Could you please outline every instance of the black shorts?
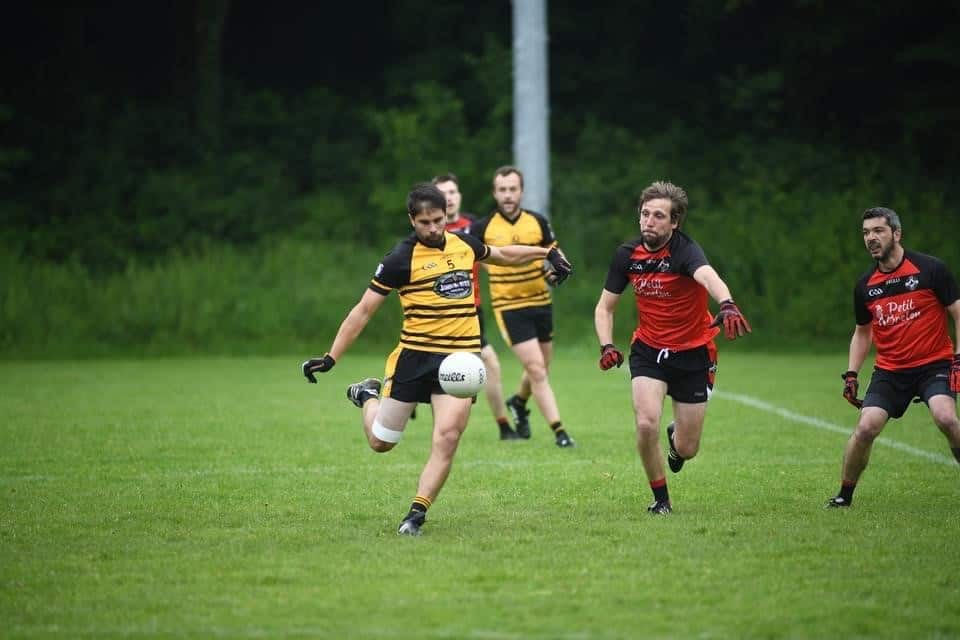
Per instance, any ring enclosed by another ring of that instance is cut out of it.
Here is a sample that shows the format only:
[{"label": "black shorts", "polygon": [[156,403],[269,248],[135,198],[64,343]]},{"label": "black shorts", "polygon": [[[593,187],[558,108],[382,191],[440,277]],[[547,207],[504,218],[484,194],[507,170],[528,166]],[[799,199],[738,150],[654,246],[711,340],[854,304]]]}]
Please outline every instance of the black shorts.
[{"label": "black shorts", "polygon": [[496,319],[502,335],[508,345],[514,345],[535,338],[542,343],[551,342],[553,337],[553,324],[552,305],[544,305],[542,306],[503,311],[495,311]]},{"label": "black shorts", "polygon": [[484,314],[482,308],[479,304],[477,307],[477,313],[480,329],[481,349],[489,344],[485,336],[485,327]]},{"label": "black shorts", "polygon": [[651,347],[638,340],[632,344],[629,359],[631,377],[648,377],[667,382],[667,394],[677,402],[692,403],[702,403],[707,401],[713,388],[717,366],[717,353],[715,345],[712,341],[703,346],[683,351],[672,351]]},{"label": "black shorts", "polygon": [[420,351],[399,347],[390,354],[387,360],[382,395],[403,402],[430,402],[431,395],[444,393],[438,381],[438,371],[441,363],[447,354]]},{"label": "black shorts", "polygon": [[891,418],[899,418],[903,416],[914,397],[920,397],[926,404],[933,395],[948,395],[955,398],[956,394],[949,389],[950,359],[935,362],[919,367],[897,371],[892,371],[875,368],[863,400],[863,407],[878,407],[884,409]]}]

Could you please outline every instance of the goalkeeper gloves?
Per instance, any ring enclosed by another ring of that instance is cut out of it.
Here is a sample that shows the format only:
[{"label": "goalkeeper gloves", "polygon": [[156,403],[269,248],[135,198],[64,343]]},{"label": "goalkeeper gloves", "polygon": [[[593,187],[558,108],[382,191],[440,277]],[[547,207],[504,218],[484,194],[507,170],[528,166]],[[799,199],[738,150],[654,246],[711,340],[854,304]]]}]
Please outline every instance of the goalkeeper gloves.
[{"label": "goalkeeper gloves", "polygon": [[624,363],[624,355],[616,348],[614,344],[606,344],[601,347],[601,355],[599,365],[602,370],[608,370],[615,366],[619,368]]},{"label": "goalkeeper gloves", "polygon": [[559,286],[565,279],[571,275],[573,271],[573,267],[563,254],[557,247],[552,247],[547,254],[546,258],[553,269],[553,273],[548,275],[547,279],[550,284],[554,286]]},{"label": "goalkeeper gloves", "polygon": [[950,371],[950,389],[956,393],[960,393],[960,354],[954,354]]},{"label": "goalkeeper gloves", "polygon": [[862,401],[857,398],[859,388],[858,375],[856,371],[849,370],[840,375],[844,382],[843,397],[852,405],[858,409],[862,408]]},{"label": "goalkeeper gloves", "polygon": [[302,363],[302,371],[304,375],[309,383],[317,383],[314,373],[320,372],[321,373],[329,371],[335,364],[335,359],[331,357],[329,353],[320,358],[312,358]]},{"label": "goalkeeper gloves", "polygon": [[752,330],[749,324],[733,300],[729,299],[720,303],[720,309],[710,327],[718,327],[722,325],[724,329],[726,339],[731,340],[751,332]]}]

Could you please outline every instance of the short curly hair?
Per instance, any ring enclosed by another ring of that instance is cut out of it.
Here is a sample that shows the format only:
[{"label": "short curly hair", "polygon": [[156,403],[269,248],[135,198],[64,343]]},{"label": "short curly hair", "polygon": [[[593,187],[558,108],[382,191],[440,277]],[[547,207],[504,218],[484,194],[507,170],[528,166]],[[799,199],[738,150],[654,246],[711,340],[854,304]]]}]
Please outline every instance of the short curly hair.
[{"label": "short curly hair", "polygon": [[687,194],[684,189],[670,182],[664,181],[655,181],[643,190],[639,199],[637,213],[641,211],[645,203],[654,199],[667,199],[671,201],[671,222],[677,223],[678,228],[686,216],[689,204]]}]

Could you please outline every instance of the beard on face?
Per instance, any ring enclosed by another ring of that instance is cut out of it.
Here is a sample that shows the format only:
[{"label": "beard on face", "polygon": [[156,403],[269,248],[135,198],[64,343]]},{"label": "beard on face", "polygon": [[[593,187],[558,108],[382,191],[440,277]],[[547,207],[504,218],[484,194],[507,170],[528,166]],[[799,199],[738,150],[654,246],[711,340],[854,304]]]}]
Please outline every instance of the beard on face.
[{"label": "beard on face", "polygon": [[883,262],[889,258],[894,247],[894,243],[892,242],[886,245],[881,241],[876,241],[874,242],[868,243],[867,247],[871,254],[876,250],[879,250],[879,255],[877,255],[875,259],[879,262]]},{"label": "beard on face", "polygon": [[434,237],[427,234],[421,235],[417,233],[418,240],[423,244],[429,247],[434,248],[441,248],[443,244],[444,237],[442,233]]},{"label": "beard on face", "polygon": [[652,231],[643,231],[641,235],[642,235],[643,242],[646,247],[651,250],[656,250],[662,248],[669,240],[671,234],[664,234],[662,235]]}]

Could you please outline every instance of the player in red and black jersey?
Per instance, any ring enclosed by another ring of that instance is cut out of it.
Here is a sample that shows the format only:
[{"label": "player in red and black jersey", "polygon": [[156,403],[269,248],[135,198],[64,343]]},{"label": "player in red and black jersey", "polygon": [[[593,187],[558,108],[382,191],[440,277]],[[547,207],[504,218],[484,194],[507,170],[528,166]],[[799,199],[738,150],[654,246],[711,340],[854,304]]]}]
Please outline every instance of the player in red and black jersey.
[{"label": "player in red and black jersey", "polygon": [[[960,428],[955,399],[960,387],[960,293],[956,281],[942,261],[934,257],[906,250],[901,246],[902,228],[898,214],[889,208],[874,207],[863,213],[863,240],[876,265],[856,282],[853,296],[856,325],[849,348],[847,371],[842,374],[845,398],[861,411],[857,425],[846,445],[841,474],[841,487],[838,495],[828,501],[827,507],[849,507],[856,484],[868,462],[872,444],[890,418],[900,418],[915,397],[927,404],[934,422],[947,439],[955,457],[960,463]],[[873,343],[876,348],[876,361],[870,384],[862,401],[858,399],[858,373]],[[947,312],[953,319],[956,341],[951,341],[946,318]]]},{"label": "player in red and black jersey", "polygon": [[417,402],[429,402],[433,410],[433,432],[430,456],[420,476],[415,499],[397,531],[402,535],[419,535],[427,511],[447,479],[458,444],[468,421],[472,400],[445,394],[438,380],[439,365],[448,354],[461,351],[480,352],[480,331],[473,296],[473,264],[479,260],[496,264],[522,264],[545,257],[561,275],[569,275],[573,268],[556,249],[515,245],[493,248],[470,236],[445,232],[446,197],[434,186],[426,183],[417,185],[407,196],[407,211],[414,233],[400,242],[383,258],[361,299],[344,318],[328,352],[320,358],[312,358],[302,363],[302,372],[309,382],[316,383],[315,374],[330,371],[363,330],[390,293],[396,289],[404,315],[398,345],[387,359],[384,381],[370,377],[347,387],[347,398],[361,410],[362,426],[369,446],[376,452],[391,451],[401,439],[409,418]]},{"label": "player in red and black jersey", "polygon": [[[518,436],[511,426],[507,417],[501,381],[501,367],[497,353],[486,339],[484,318],[481,302],[479,273],[480,263],[474,263],[474,296],[477,314],[480,325],[481,349],[480,354],[486,368],[487,378],[485,393],[499,430],[501,440],[516,440]],[[459,188],[459,180],[453,172],[433,177],[432,182],[446,197],[446,231],[470,234],[471,225],[476,221],[471,215],[461,211],[462,195]]]},{"label": "player in red and black jersey", "polygon": [[[714,337],[722,325],[727,339],[734,339],[752,330],[731,297],[728,287],[709,263],[699,245],[679,229],[687,213],[688,199],[684,190],[670,182],[654,182],[642,192],[638,208],[641,236],[622,245],[615,252],[595,313],[595,329],[601,345],[600,368],[606,370],[623,363],[623,355],[613,343],[614,311],[622,293],[630,286],[636,297],[637,325],[633,335],[629,360],[638,447],[654,499],[647,511],[656,514],[669,514],[672,509],[666,482],[663,457],[659,443],[659,432],[664,400],[667,395],[672,397],[674,421],[667,429],[669,445],[668,463],[673,472],[679,472],[685,461],[695,456],[699,449],[708,398],[713,385],[717,359]],[[708,295],[721,304],[715,319],[708,310]]]}]

